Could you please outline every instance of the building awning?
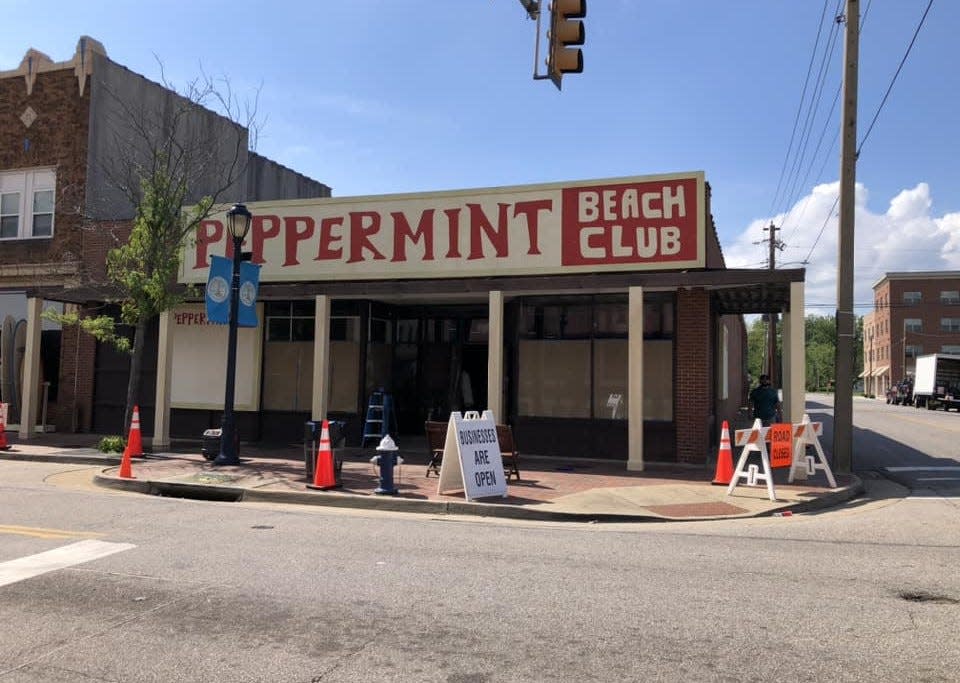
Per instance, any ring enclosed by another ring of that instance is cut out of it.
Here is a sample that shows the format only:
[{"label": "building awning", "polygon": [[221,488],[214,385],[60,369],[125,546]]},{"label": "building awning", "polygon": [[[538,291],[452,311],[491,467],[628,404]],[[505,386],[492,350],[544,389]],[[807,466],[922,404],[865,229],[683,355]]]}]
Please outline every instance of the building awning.
[{"label": "building awning", "polygon": [[859,378],[863,378],[867,376],[871,375],[871,371],[868,369],[864,369],[858,376]]},{"label": "building awning", "polygon": [[871,374],[871,376],[878,377],[883,375],[887,373],[889,369],[889,366],[882,366],[875,369]]}]

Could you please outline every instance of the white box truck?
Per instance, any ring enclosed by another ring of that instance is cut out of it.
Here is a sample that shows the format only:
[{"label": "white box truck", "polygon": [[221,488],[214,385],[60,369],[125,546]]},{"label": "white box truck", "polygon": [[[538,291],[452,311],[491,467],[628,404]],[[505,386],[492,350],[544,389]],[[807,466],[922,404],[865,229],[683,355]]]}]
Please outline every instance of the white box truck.
[{"label": "white box truck", "polygon": [[913,396],[914,405],[918,408],[936,409],[941,408],[945,410],[954,409],[960,410],[960,355],[936,354],[917,356],[916,363]]}]

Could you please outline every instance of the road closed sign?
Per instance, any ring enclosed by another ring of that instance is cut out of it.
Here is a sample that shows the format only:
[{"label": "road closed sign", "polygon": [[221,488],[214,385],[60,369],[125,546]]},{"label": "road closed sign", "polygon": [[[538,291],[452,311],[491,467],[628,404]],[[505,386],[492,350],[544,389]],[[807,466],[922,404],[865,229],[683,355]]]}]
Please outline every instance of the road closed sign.
[{"label": "road closed sign", "polygon": [[484,411],[482,416],[475,412],[467,412],[464,416],[457,412],[452,413],[449,421],[438,485],[438,493],[442,494],[462,489],[467,500],[498,496],[507,497],[507,485],[494,417],[492,411]]},{"label": "road closed sign", "polygon": [[791,467],[793,459],[793,426],[789,423],[775,423],[770,426],[769,430],[770,444],[770,463],[772,468],[784,468]]}]

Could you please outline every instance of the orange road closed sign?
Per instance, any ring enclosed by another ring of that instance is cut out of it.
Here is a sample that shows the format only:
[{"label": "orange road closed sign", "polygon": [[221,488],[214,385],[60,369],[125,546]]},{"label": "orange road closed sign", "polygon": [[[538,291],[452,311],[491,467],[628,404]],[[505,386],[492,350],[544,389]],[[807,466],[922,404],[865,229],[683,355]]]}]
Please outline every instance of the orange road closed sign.
[{"label": "orange road closed sign", "polygon": [[790,467],[792,463],[792,437],[793,429],[791,424],[787,423],[775,423],[770,426],[769,431],[771,447],[770,448],[770,463],[772,468],[781,468]]}]

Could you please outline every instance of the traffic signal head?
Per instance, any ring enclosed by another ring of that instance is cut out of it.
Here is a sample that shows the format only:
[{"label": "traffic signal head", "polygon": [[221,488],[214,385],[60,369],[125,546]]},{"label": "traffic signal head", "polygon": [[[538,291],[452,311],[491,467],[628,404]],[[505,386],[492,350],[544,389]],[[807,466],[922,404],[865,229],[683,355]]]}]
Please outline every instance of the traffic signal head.
[{"label": "traffic signal head", "polygon": [[550,6],[551,14],[551,23],[548,35],[549,40],[548,73],[556,86],[560,87],[563,73],[581,73],[583,69],[582,50],[574,46],[583,45],[585,41],[585,31],[582,19],[586,14],[586,0],[553,0]]}]

